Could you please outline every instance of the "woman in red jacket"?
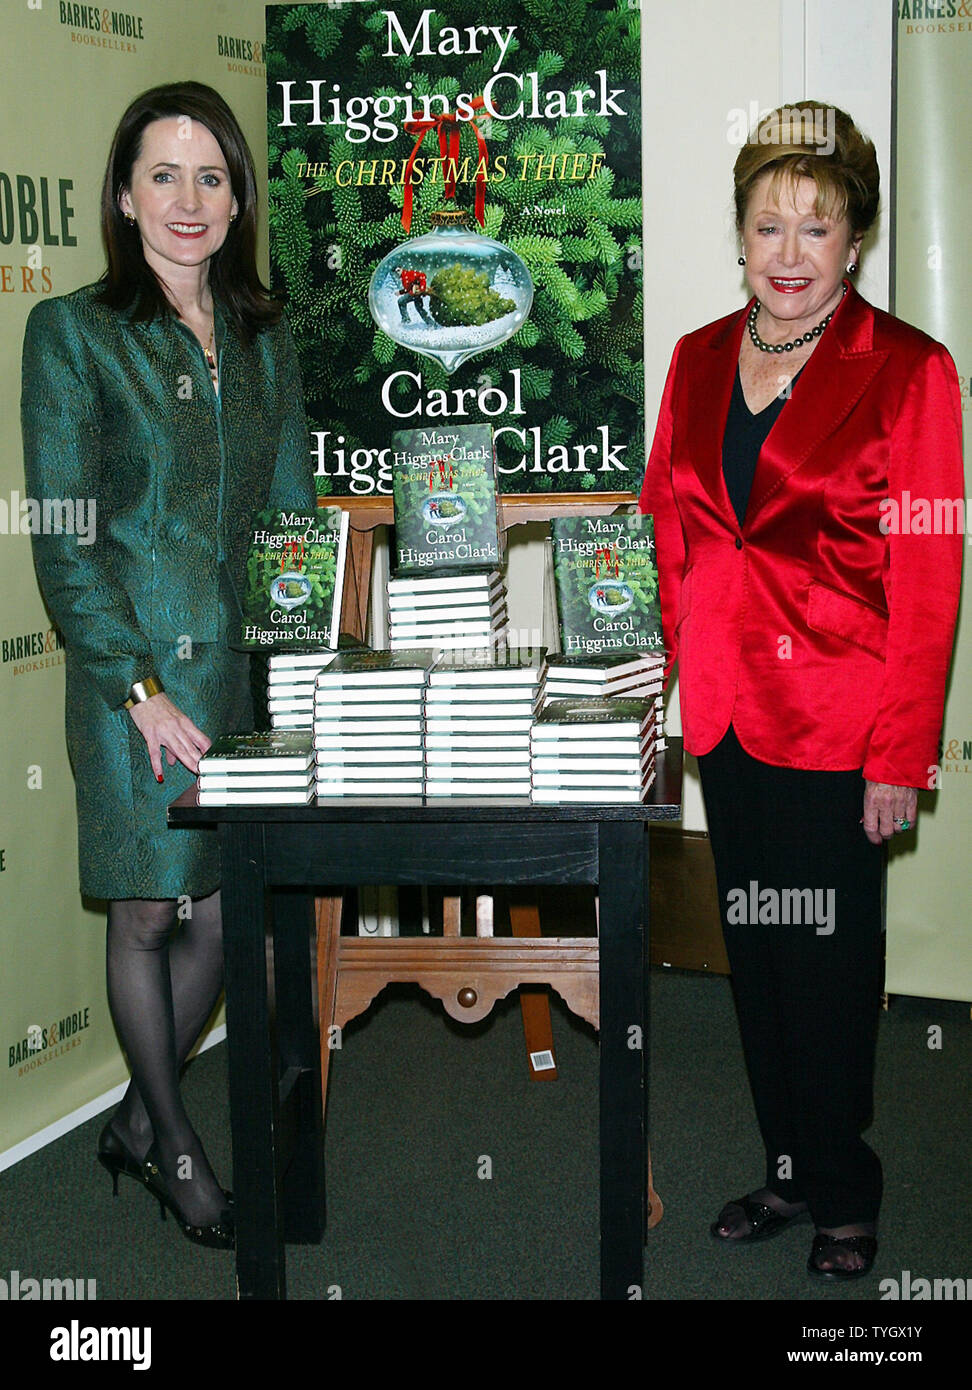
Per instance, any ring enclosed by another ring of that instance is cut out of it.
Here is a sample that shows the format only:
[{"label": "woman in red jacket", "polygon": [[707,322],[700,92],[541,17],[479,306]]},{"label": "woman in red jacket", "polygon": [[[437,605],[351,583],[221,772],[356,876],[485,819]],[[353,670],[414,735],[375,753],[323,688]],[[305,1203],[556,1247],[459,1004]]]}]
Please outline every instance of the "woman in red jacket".
[{"label": "woman in red jacket", "polygon": [[[734,171],[737,224],[752,298],[746,308],[682,338],[673,355],[641,497],[641,509],[654,514],[665,640],[671,666],[677,658],[685,747],[699,762],[744,1052],[766,1156],[765,1185],[726,1204],[710,1231],[724,1242],[761,1240],[810,1215],[816,1229],[807,1268],[830,1279],[859,1277],[873,1265],[882,1185],[880,1162],[860,1134],[870,1121],[882,958],[883,842],[915,827],[918,789],[932,785],[960,584],[963,481],[959,387],[950,354],[925,334],[868,305],[852,288],[861,242],[877,214],[879,177],[873,146],[843,112],[815,103],[772,111],[739,154]],[[930,525],[910,525],[917,502]]]}]

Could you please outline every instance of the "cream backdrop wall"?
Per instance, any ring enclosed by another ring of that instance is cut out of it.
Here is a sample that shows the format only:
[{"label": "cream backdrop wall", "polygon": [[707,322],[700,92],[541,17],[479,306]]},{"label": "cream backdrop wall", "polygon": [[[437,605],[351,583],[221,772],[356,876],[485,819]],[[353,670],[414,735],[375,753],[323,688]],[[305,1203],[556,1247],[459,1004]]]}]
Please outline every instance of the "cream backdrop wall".
[{"label": "cream backdrop wall", "polygon": [[[940,20],[914,20],[912,12],[929,8],[902,3],[897,35],[897,220],[895,313],[946,344],[956,362],[961,381],[967,479],[970,454],[972,355],[972,285],[966,245],[972,210],[972,155],[965,135],[972,110],[972,17],[968,5],[941,6],[955,13]],[[972,516],[966,504],[965,590],[950,681],[939,766],[929,770],[939,789],[920,795],[917,834],[895,851],[889,868],[887,986],[889,991],[972,1001],[972,935],[969,906],[972,895],[972,864],[968,851],[972,830],[972,607],[968,593]]]},{"label": "cream backdrop wall", "polygon": [[20,353],[25,317],[38,297],[66,293],[97,278],[104,265],[98,229],[99,186],[113,128],[130,98],[151,85],[189,77],[215,85],[235,109],[253,146],[258,168],[265,167],[265,76],[262,62],[263,4],[164,0],[119,0],[125,9],[41,0],[5,0],[0,17],[0,427],[0,591],[5,596],[0,611],[0,901],[0,1164],[7,1165],[69,1124],[98,1111],[127,1075],[104,999],[104,921],[101,908],[82,906],[77,889],[75,798],[63,733],[63,654],[58,651],[34,579],[28,535],[9,534],[10,503],[17,514],[23,479],[19,425]]},{"label": "cream backdrop wall", "polygon": [[[190,77],[215,84],[238,113],[259,167],[265,163],[263,5],[256,0],[133,0],[124,12],[47,0],[6,0],[0,26],[0,503],[23,489],[19,429],[19,359],[24,319],[39,294],[62,294],[97,277],[104,264],[97,229],[97,196],[110,134],[127,100],[150,84]],[[102,914],[82,907],[77,891],[73,786],[63,740],[63,668],[34,582],[28,537],[0,532],[0,584],[6,597],[0,621],[0,892],[5,909],[0,926],[0,1164],[9,1163],[67,1126],[101,1110],[126,1075],[104,1002]],[[653,420],[673,345],[680,334],[743,303],[746,291],[735,263],[730,178],[734,113],[812,94],[867,114],[876,138],[890,111],[888,76],[881,64],[890,14],[884,0],[858,0],[853,12],[861,33],[855,51],[880,59],[847,65],[847,9],[828,0],[684,0],[644,6],[647,414]],[[951,926],[962,885],[956,881],[960,814],[926,819],[918,868],[909,871],[907,889],[892,877],[893,946],[932,914],[943,980],[956,942]],[[544,545],[533,527],[511,549],[511,621],[528,635],[553,632],[543,576]],[[690,766],[686,782],[685,826],[705,825],[697,779]],[[884,224],[865,293],[881,304],[887,230]],[[908,947],[894,988],[906,991],[919,975],[909,973],[921,952]],[[947,993],[947,984],[920,975],[920,993]],[[102,30],[103,14],[116,15],[123,32]],[[678,733],[677,692],[670,701],[670,728]],[[64,1020],[64,1037],[44,1046],[44,1028],[58,1033]],[[954,726],[972,738],[968,712]],[[895,903],[915,900],[899,923]],[[39,215],[36,232],[30,214],[31,196]]]}]

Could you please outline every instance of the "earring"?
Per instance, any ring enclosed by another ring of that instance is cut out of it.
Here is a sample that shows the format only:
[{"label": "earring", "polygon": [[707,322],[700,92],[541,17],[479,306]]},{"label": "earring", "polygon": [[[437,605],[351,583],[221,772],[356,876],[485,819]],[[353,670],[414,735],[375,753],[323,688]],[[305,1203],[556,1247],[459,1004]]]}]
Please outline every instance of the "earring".
[{"label": "earring", "polygon": [[855,263],[849,263],[846,268],[848,274],[855,274],[858,268],[856,261]]},{"label": "earring", "polygon": [[135,218],[132,214],[125,213],[124,216],[125,221],[128,226],[133,227],[137,224]]},{"label": "earring", "polygon": [[744,266],[746,263],[746,258],[744,255],[740,255],[737,260],[737,264],[740,266]]},{"label": "earring", "polygon": [[238,214],[234,213],[230,215],[229,220],[230,224],[236,220],[237,215]]}]

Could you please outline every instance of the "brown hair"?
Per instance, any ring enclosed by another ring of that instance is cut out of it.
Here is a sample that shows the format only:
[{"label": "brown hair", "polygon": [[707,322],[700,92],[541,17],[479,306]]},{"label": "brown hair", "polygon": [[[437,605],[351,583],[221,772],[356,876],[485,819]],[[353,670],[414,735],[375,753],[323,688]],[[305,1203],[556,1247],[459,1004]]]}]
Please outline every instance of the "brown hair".
[{"label": "brown hair", "polygon": [[840,220],[846,215],[854,239],[860,238],[872,225],[878,212],[880,176],[874,147],[843,110],[814,101],[806,101],[799,105],[778,107],[760,120],[735,161],[733,174],[737,228],[741,230],[752,190],[764,173],[771,172],[770,193],[778,199],[782,184],[804,177],[812,178],[817,186],[816,215]]},{"label": "brown hair", "polygon": [[112,142],[102,187],[101,225],[108,263],[99,300],[120,311],[131,308],[133,321],[144,321],[174,312],[161,285],[144,258],[138,228],[127,225],[118,202],[121,191],[130,187],[133,166],[140,155],[144,129],[156,120],[186,116],[203,124],[217,140],[227,165],[238,211],[224,242],[209,262],[209,284],[246,340],[280,320],[281,308],[260,280],[256,265],[256,181],[252,156],[242,132],[230,108],[216,90],[192,80],[153,88],[133,100],[122,117]]}]

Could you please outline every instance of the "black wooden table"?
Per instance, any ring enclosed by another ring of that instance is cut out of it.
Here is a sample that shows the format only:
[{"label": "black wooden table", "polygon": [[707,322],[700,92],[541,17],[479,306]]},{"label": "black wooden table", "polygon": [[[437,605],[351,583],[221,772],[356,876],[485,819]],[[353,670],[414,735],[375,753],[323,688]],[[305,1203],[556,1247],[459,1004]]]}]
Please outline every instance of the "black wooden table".
[{"label": "black wooden table", "polygon": [[286,1298],[285,1243],[318,1243],[324,1231],[323,1125],[312,941],[315,891],[381,882],[408,885],[598,884],[599,895],[599,1034],[601,1298],[626,1301],[641,1287],[647,1192],[648,942],[648,820],[677,820],[681,811],[681,741],[676,739],[657,760],[656,780],[644,804],[545,806],[518,800],[334,799],[300,807],[200,807],[192,788],[168,808],[171,827],[218,827],[221,849],[229,1079],[240,1299]]}]

